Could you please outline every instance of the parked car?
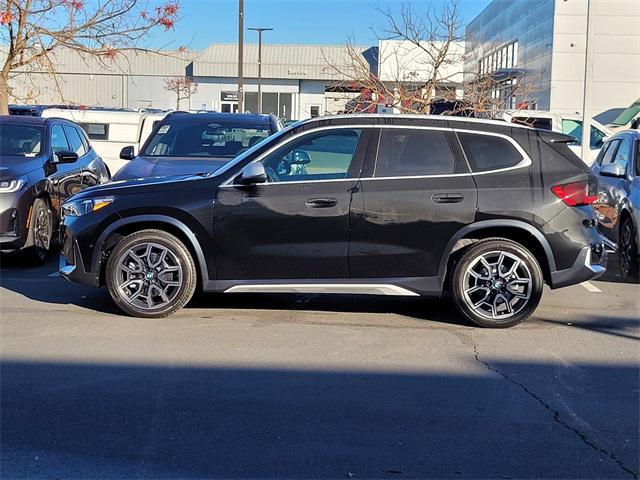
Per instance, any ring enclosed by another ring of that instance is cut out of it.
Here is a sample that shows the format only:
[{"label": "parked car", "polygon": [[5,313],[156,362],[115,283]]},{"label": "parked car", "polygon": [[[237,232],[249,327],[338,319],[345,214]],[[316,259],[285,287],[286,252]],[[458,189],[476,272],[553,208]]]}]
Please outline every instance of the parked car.
[{"label": "parked car", "polygon": [[621,273],[624,278],[637,279],[639,275],[640,215],[640,131],[634,130],[630,130],[617,133],[607,141],[591,170],[599,177],[598,199],[594,204],[599,224],[603,233],[612,241],[618,244],[618,255]]},{"label": "parked car", "polygon": [[625,109],[609,124],[606,126],[613,132],[628,129],[640,129],[640,99],[635,100],[629,107]]},{"label": "parked car", "polygon": [[605,272],[606,254],[591,203],[595,200],[595,179],[588,168],[568,148],[571,136],[499,122],[450,117],[388,115],[355,115],[310,119],[277,133],[207,175],[142,179],[105,185],[78,194],[65,205],[64,242],[59,272],[68,279],[94,286],[106,285],[114,301],[124,312],[141,317],[162,317],[177,311],[190,299],[197,285],[207,292],[287,292],[433,296],[449,292],[462,315],[480,326],[507,327],[523,321],[537,308],[545,281],[554,289],[591,279]]},{"label": "parked car", "polygon": [[[514,123],[522,124],[535,128],[554,131],[572,135],[576,140],[569,144],[570,149],[579,157],[581,156],[582,134],[582,118],[579,114],[559,113],[538,110],[514,110],[504,114],[504,120]],[[599,153],[604,141],[613,134],[609,129],[595,120],[591,120],[590,145],[590,153],[589,157],[583,159],[586,164],[591,165]]]},{"label": "parked car", "polygon": [[63,119],[50,119],[26,116],[0,116],[0,249],[4,252],[26,251],[34,261],[43,261],[48,253],[54,233],[58,228],[60,217],[60,207],[67,198],[85,188],[97,185],[108,181],[107,169],[99,156],[91,146],[83,130],[73,123]]},{"label": "parked car", "polygon": [[147,139],[155,126],[166,116],[167,112],[153,113],[123,109],[89,108],[85,109],[69,108],[46,108],[41,113],[41,117],[49,117],[66,118],[75,122],[82,127],[93,144],[96,151],[103,159],[109,169],[111,175],[115,175],[127,162],[121,159],[119,154],[123,147],[132,146],[134,155]]},{"label": "parked car", "polygon": [[211,172],[237,155],[281,129],[280,121],[272,115],[225,113],[200,113],[174,112],[158,123],[151,136],[141,150],[140,155],[136,157],[133,146],[124,147],[119,156],[126,161],[126,165],[113,176],[114,181],[136,178],[203,173]]}]

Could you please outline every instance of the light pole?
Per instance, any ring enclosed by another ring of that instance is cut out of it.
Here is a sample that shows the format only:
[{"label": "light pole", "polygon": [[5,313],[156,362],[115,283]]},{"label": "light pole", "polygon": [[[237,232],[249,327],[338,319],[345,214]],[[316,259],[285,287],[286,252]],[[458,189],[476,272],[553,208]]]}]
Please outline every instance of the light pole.
[{"label": "light pole", "polygon": [[272,31],[274,28],[255,27],[257,28],[248,28],[248,30],[258,31],[258,114],[264,113],[262,111],[262,87],[261,83],[262,75],[262,33],[265,31]]},{"label": "light pole", "polygon": [[593,6],[594,0],[587,0],[587,14],[585,50],[585,63],[583,93],[582,124],[581,155],[583,161],[590,165],[591,163],[590,135],[591,131],[591,96],[593,73],[593,64],[595,24],[595,15]]},{"label": "light pole", "polygon": [[244,0],[239,0],[238,19],[238,90],[238,112],[243,113],[243,49],[244,27]]}]

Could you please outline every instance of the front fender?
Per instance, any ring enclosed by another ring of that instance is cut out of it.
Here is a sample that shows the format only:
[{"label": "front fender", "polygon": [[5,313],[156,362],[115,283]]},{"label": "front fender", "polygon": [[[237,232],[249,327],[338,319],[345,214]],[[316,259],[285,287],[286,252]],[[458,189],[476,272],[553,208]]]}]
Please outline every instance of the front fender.
[{"label": "front fender", "polygon": [[157,223],[169,225],[180,230],[189,243],[187,246],[191,251],[195,252],[196,258],[194,259],[198,265],[203,284],[210,280],[209,271],[203,249],[193,230],[180,220],[169,216],[158,214],[146,214],[144,215],[135,215],[122,218],[110,224],[100,235],[96,243],[96,247],[93,254],[91,271],[96,272],[100,272],[102,260],[103,247],[110,235],[125,226],[134,224],[147,223]]}]

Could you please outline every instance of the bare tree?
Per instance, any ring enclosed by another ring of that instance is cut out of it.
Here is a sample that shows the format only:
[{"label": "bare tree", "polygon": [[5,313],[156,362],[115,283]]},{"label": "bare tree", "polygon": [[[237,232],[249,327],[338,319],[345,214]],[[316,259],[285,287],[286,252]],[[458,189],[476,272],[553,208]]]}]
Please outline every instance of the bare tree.
[{"label": "bare tree", "polygon": [[177,19],[178,3],[172,0],[149,11],[145,11],[140,0],[102,0],[97,2],[81,0],[0,0],[0,44],[7,45],[6,57],[0,65],[0,114],[7,114],[10,93],[9,78],[30,68],[44,70],[55,76],[56,72],[54,55],[56,51],[64,49],[72,50],[85,57],[91,57],[106,66],[124,49],[145,50],[137,45],[155,29],[171,29]]},{"label": "bare tree", "polygon": [[[497,77],[478,72],[468,75],[463,72],[465,58],[463,31],[457,0],[451,0],[437,7],[431,7],[423,12],[417,12],[408,1],[403,3],[398,11],[378,9],[386,24],[381,31],[375,32],[379,41],[378,58],[367,58],[351,40],[346,41],[343,61],[324,58],[333,74],[340,79],[337,84],[359,89],[361,93],[357,99],[350,102],[347,110],[354,112],[374,112],[383,107],[394,112],[424,114],[431,113],[435,101],[443,101],[451,106],[447,114],[463,113],[479,116],[489,116],[505,102],[505,95],[522,95],[524,84],[516,81],[506,89]],[[495,91],[501,89],[503,94],[497,96]],[[464,98],[459,97],[464,89]]]},{"label": "bare tree", "polygon": [[[169,77],[164,79],[165,87],[164,85],[165,90],[172,92],[176,94],[176,110],[180,110],[180,101],[186,99],[190,99],[193,94],[197,93],[198,84],[193,81],[192,79],[183,77]],[[189,100],[189,109],[191,106]]]}]

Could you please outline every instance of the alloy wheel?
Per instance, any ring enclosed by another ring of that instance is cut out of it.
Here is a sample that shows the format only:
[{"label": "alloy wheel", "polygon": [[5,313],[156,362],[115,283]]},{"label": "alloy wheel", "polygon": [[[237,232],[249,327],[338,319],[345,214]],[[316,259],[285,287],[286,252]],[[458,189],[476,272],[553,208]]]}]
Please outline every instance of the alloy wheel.
[{"label": "alloy wheel", "polygon": [[126,300],[135,307],[144,310],[155,310],[163,308],[172,302],[179,293],[183,280],[183,269],[176,255],[168,248],[157,243],[145,242],[133,246],[125,251],[118,260],[117,267],[117,288]]},{"label": "alloy wheel", "polygon": [[632,269],[632,263],[634,258],[633,231],[631,222],[627,221],[623,225],[621,233],[619,254],[620,256],[620,266],[623,277],[628,277]]},{"label": "alloy wheel", "polygon": [[49,250],[51,239],[51,226],[50,215],[46,208],[40,208],[37,212],[36,217],[34,220],[34,243],[36,248],[45,251]]},{"label": "alloy wheel", "polygon": [[525,261],[516,255],[503,251],[490,251],[479,256],[469,264],[465,271],[463,289],[465,301],[478,314],[483,317],[494,320],[506,320],[521,312],[528,304],[532,291],[532,275]]}]

